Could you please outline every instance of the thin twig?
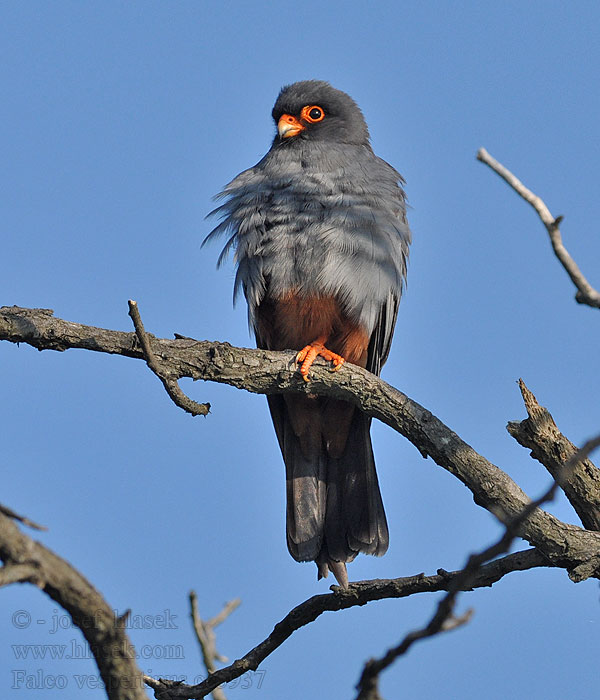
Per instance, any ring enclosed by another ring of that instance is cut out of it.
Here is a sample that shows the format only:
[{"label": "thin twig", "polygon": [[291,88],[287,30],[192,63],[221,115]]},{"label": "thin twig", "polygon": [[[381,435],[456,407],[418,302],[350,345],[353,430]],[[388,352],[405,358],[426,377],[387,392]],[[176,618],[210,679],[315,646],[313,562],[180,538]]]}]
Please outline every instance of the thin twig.
[{"label": "thin twig", "polygon": [[600,293],[592,287],[564,246],[559,226],[564,217],[560,216],[554,218],[543,200],[531,191],[512,173],[504,166],[492,157],[484,148],[480,148],[477,154],[477,159],[487,165],[495,172],[526,201],[536,210],[548,233],[555,254],[578,290],[575,297],[577,302],[596,308],[600,308]]},{"label": "thin twig", "polygon": [[[216,670],[215,661],[225,663],[229,660],[218,652],[216,648],[216,636],[214,632],[214,628],[225,620],[240,604],[241,600],[237,598],[227,603],[221,612],[210,620],[205,622],[200,616],[198,609],[197,594],[192,590],[189,594],[191,612],[191,616],[196,636],[200,646],[204,664],[208,674],[212,674]],[[214,700],[227,700],[224,692],[219,686],[212,691],[212,696]]]},{"label": "thin twig", "polygon": [[132,300],[128,300],[129,314],[132,319],[135,329],[137,337],[142,348],[147,365],[152,371],[161,381],[169,396],[175,404],[193,416],[200,415],[206,416],[210,411],[210,403],[205,403],[201,404],[186,396],[179,386],[176,379],[167,375],[166,371],[162,369],[151,347],[150,339],[143,325],[137,303]]},{"label": "thin twig", "polygon": [[224,622],[241,603],[241,598],[236,598],[226,603],[221,612],[209,620],[206,624],[213,628],[214,628]]},{"label": "thin twig", "polygon": [[379,660],[371,659],[366,663],[357,688],[359,692],[356,700],[380,700],[378,685],[379,674],[389,666],[401,655],[405,654],[414,642],[436,635],[440,633],[453,630],[467,623],[473,615],[473,610],[469,609],[462,615],[458,617],[453,617],[452,610],[454,601],[449,594],[442,598],[433,616],[427,626],[409,633],[398,646],[391,649]]},{"label": "thin twig", "polygon": [[25,516],[17,514],[17,513],[8,507],[0,504],[0,512],[12,519],[16,520],[29,527],[41,531],[47,531],[47,527],[36,523]]}]

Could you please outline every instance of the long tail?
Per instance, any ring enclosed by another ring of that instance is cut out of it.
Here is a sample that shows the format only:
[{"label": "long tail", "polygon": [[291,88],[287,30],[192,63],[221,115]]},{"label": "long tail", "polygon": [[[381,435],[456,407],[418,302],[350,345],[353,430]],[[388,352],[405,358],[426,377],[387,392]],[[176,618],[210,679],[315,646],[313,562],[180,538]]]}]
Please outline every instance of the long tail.
[{"label": "long tail", "polygon": [[316,561],[320,576],[326,576],[330,568],[341,585],[347,585],[345,563],[353,560],[359,552],[380,556],[387,550],[389,539],[387,524],[377,478],[370,436],[370,419],[361,412],[345,404],[350,422],[347,438],[342,448],[332,446],[333,440],[325,438],[325,416],[332,408],[330,400],[315,397],[277,395],[268,397],[269,406],[286,467],[287,505],[287,543],[291,556],[298,561]]}]

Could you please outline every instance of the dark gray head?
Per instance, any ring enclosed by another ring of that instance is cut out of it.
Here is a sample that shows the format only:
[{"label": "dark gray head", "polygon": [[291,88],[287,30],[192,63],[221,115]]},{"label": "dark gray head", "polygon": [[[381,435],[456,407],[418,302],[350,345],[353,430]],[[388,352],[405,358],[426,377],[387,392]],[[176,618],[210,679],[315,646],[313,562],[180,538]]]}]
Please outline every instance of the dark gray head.
[{"label": "dark gray head", "polygon": [[299,82],[283,87],[271,112],[279,131],[274,142],[289,144],[300,141],[326,141],[364,145],[369,144],[369,133],[361,110],[351,97],[345,93],[334,88],[325,81],[310,80]]}]

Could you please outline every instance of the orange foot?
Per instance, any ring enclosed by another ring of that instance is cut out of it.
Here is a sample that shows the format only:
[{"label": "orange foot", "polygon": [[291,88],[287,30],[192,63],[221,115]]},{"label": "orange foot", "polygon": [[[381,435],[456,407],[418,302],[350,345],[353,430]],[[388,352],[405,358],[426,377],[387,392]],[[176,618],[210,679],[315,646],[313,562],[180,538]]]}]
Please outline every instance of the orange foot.
[{"label": "orange foot", "polygon": [[303,348],[296,356],[296,362],[301,363],[300,372],[305,381],[309,381],[308,373],[313,363],[317,356],[321,356],[327,361],[332,362],[334,366],[333,371],[337,371],[341,368],[345,361],[343,357],[330,351],[324,346],[322,337]]}]

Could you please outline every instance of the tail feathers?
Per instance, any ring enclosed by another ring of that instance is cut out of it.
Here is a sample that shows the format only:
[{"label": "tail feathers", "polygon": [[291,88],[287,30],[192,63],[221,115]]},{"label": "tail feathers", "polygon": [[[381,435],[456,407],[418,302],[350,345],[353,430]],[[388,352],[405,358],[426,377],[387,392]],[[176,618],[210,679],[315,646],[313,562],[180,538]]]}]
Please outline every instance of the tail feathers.
[{"label": "tail feathers", "polygon": [[370,419],[359,411],[355,410],[344,453],[337,459],[329,459],[327,467],[327,499],[324,546],[327,550],[329,559],[343,562],[352,561],[359,552],[379,556],[383,555],[387,550],[389,542],[388,528],[378,483],[370,436]]},{"label": "tail feathers", "polygon": [[330,456],[320,430],[321,412],[327,410],[327,400],[299,396],[295,397],[274,395],[267,398],[286,467],[287,511],[287,543],[291,556],[298,561],[316,561],[319,568],[319,576],[326,576],[330,569],[343,587],[348,584],[345,563],[352,561],[359,552],[380,556],[387,550],[389,538],[386,518],[378,484],[370,436],[370,419],[356,409],[353,414],[346,444],[341,454],[336,450],[336,457]]},{"label": "tail feathers", "polygon": [[[286,398],[280,395],[267,396],[271,414],[286,467],[286,522],[288,551],[296,561],[311,561],[316,560],[322,547],[324,533],[327,492],[326,475],[327,459],[321,448],[320,440],[315,441],[301,440],[297,433],[304,434],[311,426],[299,425],[298,420],[293,421]],[[303,400],[311,403],[307,416],[313,416],[316,406],[312,400],[300,396],[291,398],[297,403]]]},{"label": "tail feathers", "polygon": [[312,463],[304,458],[298,450],[287,449],[286,471],[288,475],[286,479],[287,506],[286,513],[287,544],[292,557],[298,561],[311,561],[316,559],[322,547],[326,505],[325,458],[320,458]]}]

